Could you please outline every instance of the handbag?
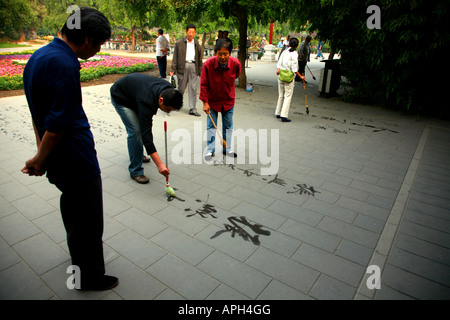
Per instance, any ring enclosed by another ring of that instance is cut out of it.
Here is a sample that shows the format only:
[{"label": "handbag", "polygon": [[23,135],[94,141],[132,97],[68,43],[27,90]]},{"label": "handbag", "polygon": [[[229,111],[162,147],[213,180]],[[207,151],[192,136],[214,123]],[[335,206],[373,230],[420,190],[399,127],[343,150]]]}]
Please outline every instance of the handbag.
[{"label": "handbag", "polygon": [[[281,69],[279,75],[279,80],[285,82],[289,83],[293,81],[294,79],[294,72],[293,72],[289,70],[285,70]],[[286,54],[287,51],[284,51],[283,53],[283,57],[282,64],[284,64],[284,58]]]}]

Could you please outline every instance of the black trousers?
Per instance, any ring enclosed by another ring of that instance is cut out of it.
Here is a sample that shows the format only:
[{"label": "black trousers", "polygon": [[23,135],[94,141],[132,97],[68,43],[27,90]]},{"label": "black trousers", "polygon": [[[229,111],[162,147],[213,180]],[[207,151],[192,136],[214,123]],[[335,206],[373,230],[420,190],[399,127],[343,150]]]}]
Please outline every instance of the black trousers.
[{"label": "black trousers", "polygon": [[166,78],[167,60],[167,56],[165,55],[163,56],[157,56],[157,61],[159,70],[161,77],[162,78]]},{"label": "black trousers", "polygon": [[73,265],[80,267],[81,275],[81,283],[90,281],[92,279],[104,275],[105,271],[102,236],[103,234],[103,214],[102,181],[100,176],[89,181],[77,182],[57,183],[56,186],[62,193],[60,200],[60,208],[63,221],[67,234],[67,241]]}]

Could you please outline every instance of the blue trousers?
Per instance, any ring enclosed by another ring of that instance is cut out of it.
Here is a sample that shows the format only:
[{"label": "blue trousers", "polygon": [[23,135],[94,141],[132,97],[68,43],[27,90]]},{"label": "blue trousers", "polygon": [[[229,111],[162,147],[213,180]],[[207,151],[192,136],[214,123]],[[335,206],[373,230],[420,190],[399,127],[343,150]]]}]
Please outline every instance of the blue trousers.
[{"label": "blue trousers", "polygon": [[[233,126],[233,119],[234,107],[227,111],[221,111],[222,117],[222,137],[226,142],[227,148],[222,151],[230,151],[231,141]],[[213,124],[207,115],[207,152],[215,152],[215,141],[216,131]],[[218,112],[210,109],[210,114],[217,127]]]}]

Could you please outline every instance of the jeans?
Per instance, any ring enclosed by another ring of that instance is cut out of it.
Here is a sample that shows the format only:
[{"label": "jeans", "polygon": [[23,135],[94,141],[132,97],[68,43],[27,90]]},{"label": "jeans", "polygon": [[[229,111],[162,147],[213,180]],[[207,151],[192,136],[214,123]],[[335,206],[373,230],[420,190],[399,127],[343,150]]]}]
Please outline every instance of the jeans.
[{"label": "jeans", "polygon": [[128,151],[130,160],[129,171],[131,177],[139,176],[144,174],[144,170],[142,166],[143,160],[143,144],[138,115],[132,110],[126,107],[119,105],[111,96],[111,102],[115,108],[125,126],[128,135],[127,140]]},{"label": "jeans", "polygon": [[[227,148],[222,151],[231,151],[231,139],[233,127],[233,119],[234,107],[227,111],[221,110],[222,118],[222,137],[226,142]],[[215,152],[215,139],[216,131],[213,124],[207,115],[207,152],[211,152],[211,153]],[[210,114],[217,127],[218,112],[210,109]]]},{"label": "jeans", "polygon": [[163,56],[157,56],[157,62],[159,70],[161,77],[162,78],[166,78],[167,60],[167,56],[165,55]]}]

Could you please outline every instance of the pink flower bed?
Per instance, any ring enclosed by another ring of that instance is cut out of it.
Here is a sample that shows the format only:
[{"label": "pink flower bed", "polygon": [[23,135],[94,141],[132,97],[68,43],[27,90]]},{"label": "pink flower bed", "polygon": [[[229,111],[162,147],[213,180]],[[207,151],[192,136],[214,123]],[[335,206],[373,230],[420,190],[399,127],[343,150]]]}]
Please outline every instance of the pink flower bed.
[{"label": "pink flower bed", "polygon": [[[136,64],[143,64],[152,63],[157,66],[157,61],[153,59],[136,58],[132,58],[117,56],[109,56],[97,55],[92,58],[94,61],[89,60],[81,63],[82,68],[109,67],[119,67],[130,66]],[[7,76],[22,75],[25,65],[21,64],[14,63],[13,61],[17,60],[19,63],[23,63],[31,57],[31,53],[26,55],[0,55],[0,77]],[[95,59],[103,59],[96,62]]]}]

